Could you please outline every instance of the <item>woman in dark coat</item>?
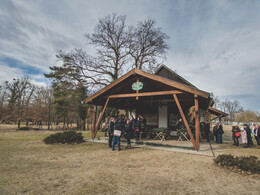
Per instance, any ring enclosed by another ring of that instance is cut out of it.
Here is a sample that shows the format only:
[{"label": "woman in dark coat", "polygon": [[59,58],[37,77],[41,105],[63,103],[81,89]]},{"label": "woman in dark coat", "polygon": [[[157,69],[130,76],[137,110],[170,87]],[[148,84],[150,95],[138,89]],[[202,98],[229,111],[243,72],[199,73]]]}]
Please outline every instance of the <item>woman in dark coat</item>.
[{"label": "woman in dark coat", "polygon": [[249,147],[253,146],[253,144],[251,134],[251,130],[247,124],[244,124],[244,128],[247,134],[247,146]]},{"label": "woman in dark coat", "polygon": [[141,127],[141,123],[142,121],[140,117],[138,117],[135,125],[135,131],[136,141],[139,141],[139,136]]},{"label": "woman in dark coat", "polygon": [[217,137],[217,143],[222,143],[222,135],[224,134],[223,127],[219,122],[217,125],[217,131],[216,129]]}]

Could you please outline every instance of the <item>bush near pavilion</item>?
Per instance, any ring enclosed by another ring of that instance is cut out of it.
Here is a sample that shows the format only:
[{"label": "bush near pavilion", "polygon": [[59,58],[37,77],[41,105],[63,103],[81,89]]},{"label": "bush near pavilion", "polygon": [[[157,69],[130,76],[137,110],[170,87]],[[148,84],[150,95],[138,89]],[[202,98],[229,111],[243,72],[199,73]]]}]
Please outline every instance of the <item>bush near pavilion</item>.
[{"label": "bush near pavilion", "polygon": [[214,162],[218,165],[222,167],[227,167],[233,170],[236,170],[242,172],[244,171],[249,173],[253,173],[260,174],[260,162],[256,156],[252,156],[246,157],[247,156],[237,157],[230,154],[222,154],[224,155],[219,155],[218,157],[214,159]]},{"label": "bush near pavilion", "polygon": [[77,133],[73,131],[66,131],[62,133],[59,133],[53,134],[47,137],[43,140],[45,143],[46,144],[76,144],[84,142],[84,138],[81,133]]}]

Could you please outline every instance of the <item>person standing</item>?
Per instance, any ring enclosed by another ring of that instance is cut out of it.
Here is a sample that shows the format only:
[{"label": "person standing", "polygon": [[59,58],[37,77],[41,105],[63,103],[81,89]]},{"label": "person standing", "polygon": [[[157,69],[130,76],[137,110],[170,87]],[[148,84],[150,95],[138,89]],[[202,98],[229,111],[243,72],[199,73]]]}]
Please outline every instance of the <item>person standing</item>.
[{"label": "person standing", "polygon": [[120,121],[122,119],[117,119],[115,123],[114,130],[113,139],[112,150],[115,150],[115,143],[117,142],[118,147],[118,151],[119,151],[121,150],[120,145],[120,138],[121,134],[119,135],[115,135],[115,130],[117,130],[121,132],[122,134],[122,131]]},{"label": "person standing", "polygon": [[254,123],[253,126],[252,132],[254,136],[258,146],[259,145],[260,145],[258,137],[258,129],[259,129],[258,125]]},{"label": "person standing", "polygon": [[247,143],[248,143],[246,130],[245,129],[246,125],[245,123],[241,129],[241,135],[242,143],[244,144],[244,148],[247,148]]},{"label": "person standing", "polygon": [[131,149],[132,148],[131,145],[131,141],[130,140],[132,136],[132,125],[130,120],[128,119],[127,118],[127,123],[125,127],[126,134],[127,144],[126,149]]},{"label": "person standing", "polygon": [[220,122],[217,124],[217,131],[216,129],[217,135],[217,143],[222,143],[222,135],[224,134],[223,127]]},{"label": "person standing", "polygon": [[214,126],[213,130],[213,134],[215,138],[216,144],[217,142],[217,133],[218,123]]},{"label": "person standing", "polygon": [[249,147],[253,146],[252,138],[251,134],[251,130],[247,124],[244,124],[244,127],[247,134],[247,146]]},{"label": "person standing", "polygon": [[141,115],[140,118],[141,116],[141,130],[144,131],[145,131],[146,127],[146,125],[147,121],[145,117]]},{"label": "person standing", "polygon": [[135,119],[133,115],[130,116],[130,120],[132,127],[133,132],[135,129]]},{"label": "person standing", "polygon": [[240,135],[240,130],[238,125],[236,125],[232,127],[232,136],[234,143],[234,145],[238,146],[239,144],[239,139],[238,132]]},{"label": "person standing", "polygon": [[176,126],[177,131],[178,130],[182,128],[183,126],[183,122],[181,118],[177,121]]},{"label": "person standing", "polygon": [[135,133],[136,141],[139,141],[139,138],[141,126],[141,120],[140,116],[138,116],[135,126]]},{"label": "person standing", "polygon": [[115,120],[112,116],[109,121],[108,128],[108,129],[109,143],[108,141],[109,145],[110,149],[112,146],[113,134],[115,122],[114,124],[114,120]]},{"label": "person standing", "polygon": [[207,141],[208,143],[210,140],[210,124],[208,120],[206,120],[205,125],[205,130]]},{"label": "person standing", "polygon": [[258,141],[257,142],[258,146],[260,146],[260,124],[259,122],[257,130],[256,135]]}]

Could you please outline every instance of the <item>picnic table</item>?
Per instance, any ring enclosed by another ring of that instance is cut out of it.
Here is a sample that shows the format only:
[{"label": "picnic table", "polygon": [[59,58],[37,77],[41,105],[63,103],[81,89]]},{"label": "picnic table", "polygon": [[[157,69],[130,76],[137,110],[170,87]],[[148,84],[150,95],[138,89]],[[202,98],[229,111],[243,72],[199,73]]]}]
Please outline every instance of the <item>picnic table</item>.
[{"label": "picnic table", "polygon": [[178,137],[178,141],[188,141],[191,140],[187,137],[189,137],[188,132],[186,128],[180,128],[182,129],[178,129],[177,132]]},{"label": "picnic table", "polygon": [[154,140],[155,139],[160,139],[161,141],[165,141],[166,139],[167,134],[168,136],[169,130],[170,129],[162,127],[160,128],[154,128],[150,131],[155,134]]}]

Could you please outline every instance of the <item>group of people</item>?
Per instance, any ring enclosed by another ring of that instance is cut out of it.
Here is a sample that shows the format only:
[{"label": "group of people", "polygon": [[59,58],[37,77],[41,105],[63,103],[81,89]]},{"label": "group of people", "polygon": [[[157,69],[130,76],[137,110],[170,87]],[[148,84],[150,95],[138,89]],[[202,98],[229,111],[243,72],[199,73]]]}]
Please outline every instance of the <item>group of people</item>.
[{"label": "group of people", "polygon": [[260,146],[260,125],[255,123],[254,122],[252,130],[248,124],[244,124],[240,129],[238,125],[233,126],[232,130],[233,136],[234,145],[238,146],[239,144],[239,139],[241,136],[241,140],[245,148],[247,147],[251,147],[253,146],[253,142],[252,137],[254,137],[258,146]]},{"label": "group of people", "polygon": [[130,140],[134,135],[137,142],[140,138],[140,132],[144,130],[146,126],[146,118],[141,115],[137,117],[137,119],[136,120],[132,114],[129,119],[127,116],[121,115],[121,116],[117,118],[111,117],[108,124],[109,147],[113,150],[115,150],[115,144],[117,144],[119,152],[121,150],[120,143],[120,137],[124,136],[127,140],[127,144],[126,149],[130,149],[131,147],[131,142]]},{"label": "group of people", "polygon": [[224,133],[223,127],[221,123],[219,122],[217,122],[213,129],[214,138],[215,136],[216,138],[216,142],[220,144],[224,141],[222,141],[222,136]]},{"label": "group of people", "polygon": [[[239,146],[239,140],[241,137],[241,141],[246,149],[246,147],[251,147],[253,146],[253,142],[252,138],[254,137],[258,146],[260,146],[260,124],[258,124],[254,123],[252,129],[250,128],[249,124],[244,124],[241,128],[237,125],[234,125],[232,128],[232,136],[234,143],[234,145]],[[216,142],[218,143],[222,143],[222,135],[224,134],[223,127],[220,122],[217,122],[213,129],[213,133],[216,138]],[[209,128],[206,129],[208,129],[207,133],[207,137],[207,138],[209,142],[209,133]]]}]

